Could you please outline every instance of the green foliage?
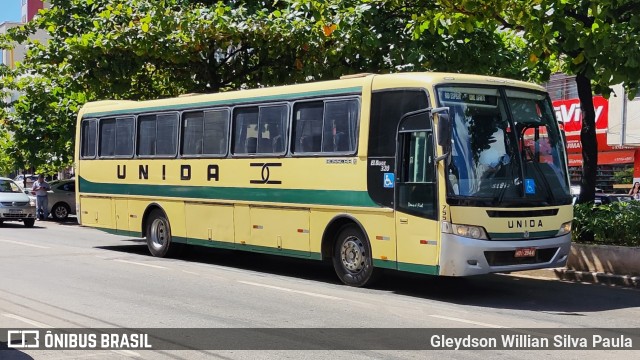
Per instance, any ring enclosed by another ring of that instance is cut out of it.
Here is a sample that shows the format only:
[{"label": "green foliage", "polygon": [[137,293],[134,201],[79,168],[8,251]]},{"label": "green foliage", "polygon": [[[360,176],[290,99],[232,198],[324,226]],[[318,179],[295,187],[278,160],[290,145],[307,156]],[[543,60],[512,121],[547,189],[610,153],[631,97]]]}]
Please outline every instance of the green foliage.
[{"label": "green foliage", "polygon": [[640,201],[632,201],[630,202],[615,202],[605,205],[579,204],[574,207],[574,215],[572,241],[581,243],[583,233],[590,232],[594,234],[594,243],[606,245],[640,246]]},{"label": "green foliage", "polygon": [[619,171],[613,173],[613,177],[614,181],[618,184],[632,184],[633,182],[633,175],[634,169],[635,168],[632,167]]},{"label": "green foliage", "polygon": [[[634,12],[638,4],[637,0],[606,0],[597,2],[578,0],[506,0],[498,2],[487,0],[437,0],[441,15],[448,19],[447,27],[453,31],[472,26],[480,26],[492,28],[499,25],[505,32],[518,33],[529,47],[529,66],[533,68],[541,61],[558,66],[559,70],[571,74],[583,74],[592,81],[593,89],[596,93],[609,94],[611,85],[623,83],[630,96],[634,95],[640,81],[640,21]],[[417,17],[420,22],[429,21],[430,13]]]},{"label": "green foliage", "polygon": [[[3,117],[13,137],[0,151],[16,159],[15,166],[36,168],[47,171],[71,164],[76,115],[80,106],[87,101],[107,99],[140,100],[173,96],[194,92],[214,92],[337,78],[342,75],[363,72],[423,71],[428,70],[477,73],[531,79],[532,71],[526,67],[526,44],[519,36],[470,23],[457,29],[451,29],[437,24],[452,22],[446,17],[440,17],[427,32],[417,37],[411,29],[417,20],[414,6],[403,1],[367,1],[345,0],[301,1],[123,0],[51,0],[51,7],[26,26],[10,30],[9,36],[0,38],[0,48],[23,42],[37,29],[45,30],[50,38],[46,43],[31,42],[25,60],[16,70],[6,74],[0,73],[0,87],[18,91],[23,95],[14,103],[0,106],[14,109]],[[420,9],[434,9],[434,4],[429,3]]]},{"label": "green foliage", "polygon": [[6,149],[10,147],[11,142],[11,138],[8,132],[4,128],[0,127],[0,176],[6,176],[10,174],[15,168],[14,159],[11,157]]}]

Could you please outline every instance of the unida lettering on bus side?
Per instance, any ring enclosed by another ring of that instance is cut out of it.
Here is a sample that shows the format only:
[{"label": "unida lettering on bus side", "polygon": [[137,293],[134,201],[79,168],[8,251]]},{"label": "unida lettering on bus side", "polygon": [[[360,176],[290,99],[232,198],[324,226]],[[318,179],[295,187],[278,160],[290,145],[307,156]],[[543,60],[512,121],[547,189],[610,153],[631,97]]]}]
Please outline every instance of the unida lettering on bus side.
[{"label": "unida lettering on bus side", "polygon": [[[140,164],[138,167],[138,180],[149,180],[149,174],[159,170],[162,180],[166,180],[167,176],[167,172],[166,165],[162,165],[159,169],[150,168],[148,164]],[[214,164],[208,164],[206,172],[206,181],[220,181],[220,170],[218,165]],[[192,169],[191,165],[184,164],[180,166],[179,176],[180,180],[187,181],[192,179]],[[117,179],[126,179],[128,175],[127,172],[127,164],[119,165],[118,163],[117,168]]]},{"label": "unida lettering on bus side", "polygon": [[[252,184],[282,184],[282,180],[273,180],[271,172],[271,168],[276,167],[282,167],[282,163],[250,163],[250,168],[259,168],[259,179],[253,179],[249,181]],[[167,169],[165,164],[157,167],[151,167],[147,164],[139,164],[137,174],[139,180],[149,180],[150,173],[155,176],[161,175],[162,180],[167,180]],[[208,164],[206,170],[206,181],[220,181],[220,169],[218,164]],[[179,171],[179,179],[183,181],[188,181],[192,179],[192,166],[187,164],[181,164]],[[126,164],[118,164],[116,170],[117,178],[124,180],[129,176]]]}]

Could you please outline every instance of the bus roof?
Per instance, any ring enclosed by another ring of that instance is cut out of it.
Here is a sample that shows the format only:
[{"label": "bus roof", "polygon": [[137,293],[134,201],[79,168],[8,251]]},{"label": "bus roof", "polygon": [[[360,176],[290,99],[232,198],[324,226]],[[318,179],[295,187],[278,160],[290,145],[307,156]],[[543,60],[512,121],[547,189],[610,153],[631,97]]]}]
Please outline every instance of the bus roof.
[{"label": "bus roof", "polygon": [[89,116],[94,117],[130,112],[161,111],[177,107],[181,108],[222,105],[227,103],[255,102],[278,99],[287,100],[287,96],[299,98],[336,94],[360,93],[365,86],[372,83],[375,77],[374,90],[415,86],[436,85],[445,83],[452,84],[476,84],[514,86],[540,91],[544,91],[543,87],[532,83],[490,76],[453,73],[423,72],[411,73],[375,74],[358,74],[345,76],[338,80],[321,81],[292,85],[268,87],[207,94],[186,94],[178,97],[141,101],[119,100],[107,100],[91,102],[84,105],[80,112],[79,117]]}]

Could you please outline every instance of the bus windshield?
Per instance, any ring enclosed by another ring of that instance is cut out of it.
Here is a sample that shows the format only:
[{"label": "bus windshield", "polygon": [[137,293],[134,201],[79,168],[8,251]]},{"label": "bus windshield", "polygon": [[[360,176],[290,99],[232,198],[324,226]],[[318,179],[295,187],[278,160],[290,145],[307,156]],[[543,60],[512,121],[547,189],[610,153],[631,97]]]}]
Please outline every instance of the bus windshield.
[{"label": "bus windshield", "polygon": [[567,204],[571,202],[570,190],[565,161],[565,148],[559,128],[553,114],[553,108],[545,93],[540,92],[493,87],[466,87],[453,86],[437,88],[439,105],[449,107],[452,120],[452,137],[451,160],[448,167],[447,186],[449,204],[463,203],[470,206],[545,206]]}]

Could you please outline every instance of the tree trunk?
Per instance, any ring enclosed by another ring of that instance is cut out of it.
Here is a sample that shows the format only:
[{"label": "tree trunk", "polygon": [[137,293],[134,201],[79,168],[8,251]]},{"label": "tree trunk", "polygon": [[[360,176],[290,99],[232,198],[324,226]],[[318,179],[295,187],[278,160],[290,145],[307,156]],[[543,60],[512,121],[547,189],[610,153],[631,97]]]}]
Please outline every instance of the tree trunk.
[{"label": "tree trunk", "polygon": [[596,136],[595,113],[593,102],[593,95],[590,80],[583,73],[576,75],[576,81],[582,116],[581,140],[582,148],[583,165],[580,194],[578,199],[578,203],[582,203],[593,202],[595,198],[595,192],[597,168],[597,141]]},{"label": "tree trunk", "polygon": [[[583,163],[582,176],[578,203],[593,203],[595,199],[595,191],[597,168],[597,145],[595,119],[595,111],[593,103],[593,95],[590,80],[582,72],[576,76],[576,81],[582,116],[581,138]],[[590,231],[584,231],[580,237],[582,242],[594,242],[594,234]]]}]

